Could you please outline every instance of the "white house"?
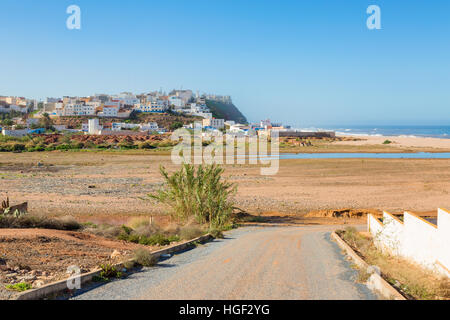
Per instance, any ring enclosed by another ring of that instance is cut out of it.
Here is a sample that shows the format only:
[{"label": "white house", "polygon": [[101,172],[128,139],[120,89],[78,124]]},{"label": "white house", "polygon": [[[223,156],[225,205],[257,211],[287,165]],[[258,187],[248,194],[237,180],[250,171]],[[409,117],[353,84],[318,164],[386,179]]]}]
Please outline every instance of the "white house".
[{"label": "white house", "polygon": [[150,123],[142,124],[141,126],[141,130],[144,131],[158,131],[159,129],[159,127],[157,123],[155,122],[148,122]]},{"label": "white house", "polygon": [[143,104],[139,103],[134,106],[134,110],[141,112],[145,112],[164,113],[168,108],[166,102],[162,100],[157,100],[152,102],[148,102],[147,104]]},{"label": "white house", "polygon": [[120,94],[115,96],[114,99],[114,100],[118,100],[123,105],[128,105],[133,106],[141,101],[133,94],[129,92],[124,92]]},{"label": "white house", "polygon": [[211,127],[217,129],[223,129],[224,127],[224,119],[220,119],[206,118],[207,119],[203,119],[203,127]]},{"label": "white house", "polygon": [[75,104],[69,103],[64,106],[63,116],[77,116],[94,115],[95,113],[95,109],[93,106],[82,104]]},{"label": "white house", "polygon": [[103,105],[103,111],[98,114],[98,116],[103,117],[117,117],[119,109],[119,107],[117,106],[111,105],[113,106],[107,105],[109,106],[105,105],[104,107]]},{"label": "white house", "polygon": [[177,96],[169,96],[169,105],[172,106],[172,105],[175,106],[176,109],[180,109],[184,107],[185,105],[184,100]]}]

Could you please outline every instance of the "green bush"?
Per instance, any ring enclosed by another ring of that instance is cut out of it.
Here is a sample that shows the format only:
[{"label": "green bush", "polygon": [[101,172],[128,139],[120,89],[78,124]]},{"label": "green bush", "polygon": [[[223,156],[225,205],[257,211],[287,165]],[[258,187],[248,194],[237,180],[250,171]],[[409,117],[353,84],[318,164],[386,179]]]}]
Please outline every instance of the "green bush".
[{"label": "green bush", "polygon": [[107,280],[111,279],[112,278],[118,278],[122,277],[122,272],[118,271],[115,267],[109,264],[103,264],[99,266],[102,270],[100,272],[100,279]]},{"label": "green bush", "polygon": [[21,143],[15,143],[11,145],[11,150],[9,151],[24,151],[25,149],[25,144]]},{"label": "green bush", "polygon": [[205,166],[200,165],[196,171],[194,166],[189,164],[184,164],[181,169],[170,176],[165,169],[161,166],[160,171],[165,181],[165,186],[155,194],[148,195],[152,198],[171,207],[171,213],[173,218],[183,221],[185,221],[194,216],[199,224],[209,223],[210,228],[215,227],[220,227],[227,224],[230,220],[231,213],[233,208],[233,202],[230,198],[236,193],[236,187],[231,183],[222,180],[222,176],[224,169],[214,164]]},{"label": "green bush", "polygon": [[32,285],[28,283],[22,282],[21,283],[6,285],[6,288],[10,290],[13,290],[21,292],[26,291],[32,289]]}]

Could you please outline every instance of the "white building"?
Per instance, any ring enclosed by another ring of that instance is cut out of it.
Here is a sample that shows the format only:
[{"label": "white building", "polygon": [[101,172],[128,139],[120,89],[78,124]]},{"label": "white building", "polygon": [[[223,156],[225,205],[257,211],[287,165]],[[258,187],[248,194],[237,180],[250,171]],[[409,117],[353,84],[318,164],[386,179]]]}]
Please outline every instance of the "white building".
[{"label": "white building", "polygon": [[28,112],[28,108],[26,106],[20,105],[14,105],[14,104],[9,106],[11,111],[15,111],[23,113],[27,113]]},{"label": "white building", "polygon": [[26,129],[14,130],[2,129],[2,134],[5,136],[22,137],[27,135],[29,131],[30,130]]},{"label": "white building", "polygon": [[172,104],[175,108],[176,109],[180,109],[184,107],[185,106],[185,102],[180,97],[176,96],[169,96],[169,105],[172,106]]},{"label": "white building", "polygon": [[162,100],[157,100],[153,102],[148,102],[147,104],[143,104],[139,103],[134,106],[134,110],[138,111],[139,112],[146,112],[163,113],[167,111],[168,107],[166,101]]},{"label": "white building", "polygon": [[144,131],[158,131],[159,129],[159,127],[157,123],[155,122],[148,122],[150,123],[142,124],[141,126],[141,130]]},{"label": "white building", "polygon": [[211,127],[217,129],[223,129],[224,127],[224,119],[216,119],[210,118],[212,119],[206,118],[208,119],[203,119],[203,127]]},{"label": "white building", "polygon": [[[95,115],[95,109],[94,107],[90,105],[80,104],[75,104],[69,103],[64,106],[63,116],[78,116]],[[55,109],[56,111],[56,106]]]},{"label": "white building", "polygon": [[133,106],[136,104],[140,103],[140,100],[133,94],[129,92],[124,92],[120,94],[115,96],[113,100],[118,100],[120,101],[122,105],[126,105]]},{"label": "white building", "polygon": [[99,119],[97,118],[93,119],[89,119],[88,122],[88,133],[92,135],[96,135],[101,133],[102,127],[99,123]]},{"label": "white building", "polygon": [[117,117],[119,111],[119,107],[117,106],[105,106],[107,105],[103,106],[103,111],[98,114],[98,116],[103,117]]}]

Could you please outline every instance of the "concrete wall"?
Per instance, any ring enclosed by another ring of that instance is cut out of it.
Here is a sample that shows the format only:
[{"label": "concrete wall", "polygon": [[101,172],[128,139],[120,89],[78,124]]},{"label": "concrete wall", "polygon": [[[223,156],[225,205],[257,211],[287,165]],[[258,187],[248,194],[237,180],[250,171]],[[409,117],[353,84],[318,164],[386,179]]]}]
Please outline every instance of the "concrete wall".
[{"label": "concrete wall", "polygon": [[287,131],[279,131],[279,137],[290,137],[309,138],[314,138],[312,137],[319,138],[334,138],[335,136],[335,132],[307,132]]},{"label": "concrete wall", "polygon": [[412,213],[405,212],[403,216],[403,221],[387,212],[383,212],[383,223],[381,223],[371,214],[368,215],[368,228],[374,239],[376,246],[385,252],[389,252],[390,254],[399,255],[418,263],[427,268],[445,275],[450,276],[450,213],[443,209],[438,209],[438,215],[437,226]]},{"label": "concrete wall", "polygon": [[12,130],[2,129],[2,134],[5,136],[22,137],[27,135],[29,130],[28,129]]}]

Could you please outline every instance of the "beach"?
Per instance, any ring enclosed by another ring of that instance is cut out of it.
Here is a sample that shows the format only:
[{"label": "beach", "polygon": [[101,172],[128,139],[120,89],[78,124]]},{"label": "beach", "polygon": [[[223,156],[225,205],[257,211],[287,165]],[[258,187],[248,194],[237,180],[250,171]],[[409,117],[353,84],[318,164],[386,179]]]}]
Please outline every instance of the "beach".
[{"label": "beach", "polygon": [[355,141],[339,141],[335,142],[336,145],[357,146],[379,145],[384,143],[387,139],[392,142],[391,146],[404,148],[402,147],[425,148],[430,148],[450,150],[450,139],[445,139],[428,137],[406,136],[376,136],[370,135],[360,136],[340,135],[340,137],[353,138],[357,138],[361,140]]}]

